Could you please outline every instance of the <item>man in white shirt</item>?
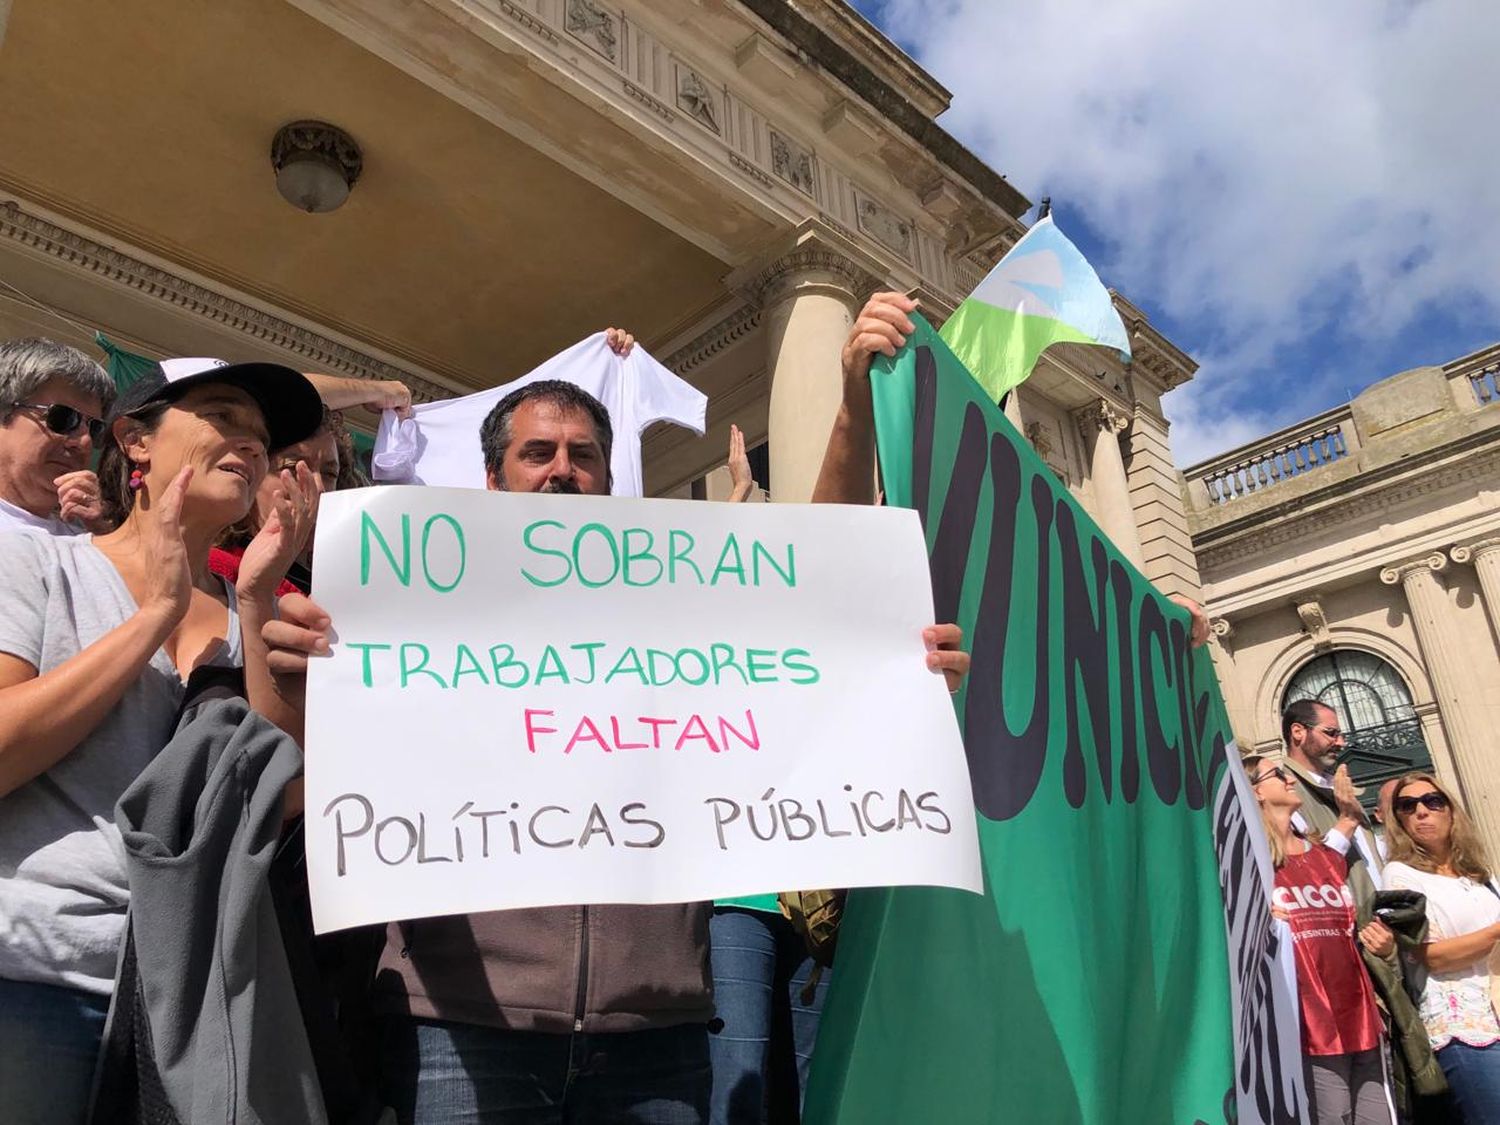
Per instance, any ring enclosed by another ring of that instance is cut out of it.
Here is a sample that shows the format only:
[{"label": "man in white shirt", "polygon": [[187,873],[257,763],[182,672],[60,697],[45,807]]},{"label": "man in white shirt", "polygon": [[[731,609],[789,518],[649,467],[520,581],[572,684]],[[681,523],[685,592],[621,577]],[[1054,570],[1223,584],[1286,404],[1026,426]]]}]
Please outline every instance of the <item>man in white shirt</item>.
[{"label": "man in white shirt", "polygon": [[96,518],[100,511],[98,481],[87,467],[96,443],[104,437],[103,417],[114,398],[113,382],[100,365],[74,348],[43,338],[24,338],[0,343],[0,531],[31,527],[53,534],[74,534],[83,529],[72,522]]}]

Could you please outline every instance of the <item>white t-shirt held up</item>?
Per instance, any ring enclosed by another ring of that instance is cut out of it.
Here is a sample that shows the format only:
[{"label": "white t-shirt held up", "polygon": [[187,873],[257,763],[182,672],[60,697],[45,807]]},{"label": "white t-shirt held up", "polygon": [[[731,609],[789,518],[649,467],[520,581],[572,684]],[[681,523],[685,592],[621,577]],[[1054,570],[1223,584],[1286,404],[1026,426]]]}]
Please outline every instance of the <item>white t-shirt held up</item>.
[{"label": "white t-shirt held up", "polygon": [[571,347],[517,380],[474,395],[414,407],[411,418],[401,422],[392,410],[384,412],[374,447],[371,475],[378,481],[444,486],[485,488],[485,473],[479,435],[482,422],[494,406],[509,393],[541,380],[555,379],[574,384],[598,399],[609,414],[614,434],[611,462],[613,495],[639,497],[644,493],[640,436],[647,426],[665,420],[703,434],[708,397],[664,367],[637,345],[624,359],[612,352],[602,331]]}]

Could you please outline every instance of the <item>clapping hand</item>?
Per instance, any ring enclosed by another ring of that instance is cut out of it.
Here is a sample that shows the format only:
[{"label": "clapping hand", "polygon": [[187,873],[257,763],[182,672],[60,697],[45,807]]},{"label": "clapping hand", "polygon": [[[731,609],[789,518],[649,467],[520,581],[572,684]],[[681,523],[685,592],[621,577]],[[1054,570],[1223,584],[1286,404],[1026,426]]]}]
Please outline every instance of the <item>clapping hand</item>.
[{"label": "clapping hand", "polygon": [[281,470],[280,486],[274,494],[272,512],[247,548],[241,562],[236,588],[242,596],[271,596],[293,561],[301,554],[314,527],[321,490],[321,481],[302,460],[297,462],[296,471]]}]

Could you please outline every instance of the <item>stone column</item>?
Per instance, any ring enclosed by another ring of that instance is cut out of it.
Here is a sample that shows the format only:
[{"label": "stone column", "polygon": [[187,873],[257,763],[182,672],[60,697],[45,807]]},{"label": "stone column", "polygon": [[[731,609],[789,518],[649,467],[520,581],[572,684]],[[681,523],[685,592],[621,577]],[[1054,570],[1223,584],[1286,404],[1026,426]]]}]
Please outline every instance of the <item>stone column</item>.
[{"label": "stone column", "polygon": [[1026,428],[1023,414],[1021,409],[1019,387],[1015,387],[1006,395],[1003,410],[1006,417],[1016,429],[1018,433],[1025,434]]},{"label": "stone column", "polygon": [[1090,476],[1096,507],[1094,514],[1101,527],[1117,548],[1139,567],[1144,568],[1144,559],[1120,445],[1119,437],[1129,420],[1109,402],[1101,398],[1077,414],[1078,423],[1090,456]]},{"label": "stone column", "polygon": [[1256,728],[1253,698],[1248,698],[1237,665],[1234,649],[1234,627],[1231,621],[1221,615],[1210,618],[1210,652],[1233,733],[1244,749],[1253,744],[1259,732]]},{"label": "stone column", "polygon": [[1500,536],[1480,539],[1454,548],[1449,552],[1453,561],[1461,565],[1473,563],[1480,585],[1489,620],[1500,635]]},{"label": "stone column", "polygon": [[1461,647],[1453,633],[1445,590],[1437,577],[1448,566],[1448,559],[1440,551],[1381,570],[1382,583],[1401,586],[1408,603],[1414,628],[1433,689],[1457,777],[1452,778],[1491,855],[1500,853],[1500,781],[1486,751],[1487,739],[1482,730],[1477,707],[1469,698]]},{"label": "stone column", "polygon": [[771,385],[768,424],[771,500],[781,502],[806,502],[810,500],[842,394],[840,355],[857,311],[877,285],[877,279],[834,251],[819,247],[800,247],[760,271],[746,287],[764,308],[764,331]]},{"label": "stone column", "polygon": [[[1172,459],[1166,420],[1138,397],[1126,436],[1129,461],[1127,475],[1133,512],[1145,562],[1144,573],[1163,593],[1177,593],[1202,601],[1201,580],[1182,496],[1181,477]],[[1143,380],[1135,381],[1139,393],[1146,393]]]}]

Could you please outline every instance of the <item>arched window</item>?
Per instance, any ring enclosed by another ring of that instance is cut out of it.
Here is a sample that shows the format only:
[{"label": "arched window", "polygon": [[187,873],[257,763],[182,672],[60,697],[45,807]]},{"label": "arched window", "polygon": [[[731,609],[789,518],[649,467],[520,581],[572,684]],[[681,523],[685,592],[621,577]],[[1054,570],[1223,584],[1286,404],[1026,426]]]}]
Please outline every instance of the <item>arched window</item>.
[{"label": "arched window", "polygon": [[1346,648],[1317,657],[1300,668],[1285,691],[1282,708],[1299,699],[1314,699],[1334,710],[1346,737],[1346,750],[1341,760],[1347,763],[1354,779],[1367,788],[1362,800],[1373,806],[1381,782],[1413,770],[1431,769],[1431,761],[1409,691],[1396,669],[1377,655]]}]

